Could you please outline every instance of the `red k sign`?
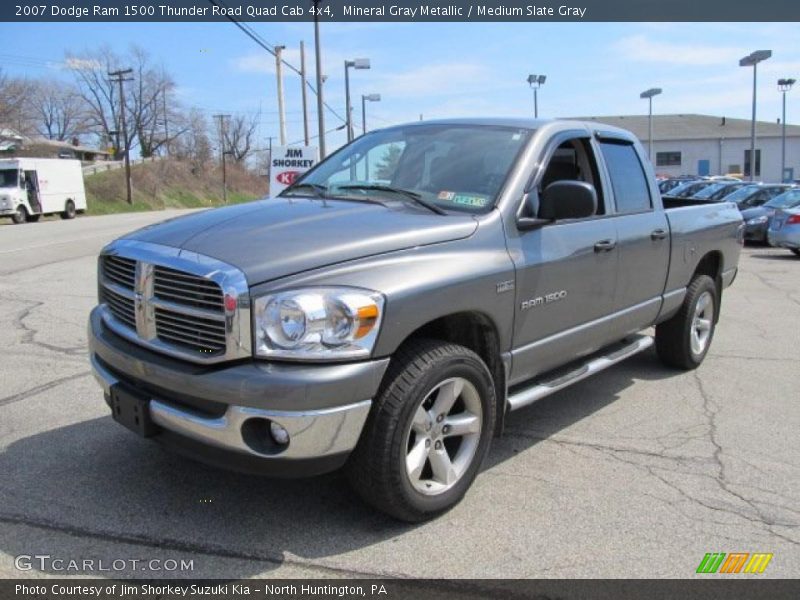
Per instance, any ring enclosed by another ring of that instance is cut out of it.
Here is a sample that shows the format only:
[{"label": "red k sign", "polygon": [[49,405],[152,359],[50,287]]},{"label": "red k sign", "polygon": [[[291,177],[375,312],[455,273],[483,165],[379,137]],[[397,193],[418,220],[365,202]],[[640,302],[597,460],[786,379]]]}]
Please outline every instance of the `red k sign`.
[{"label": "red k sign", "polygon": [[287,186],[292,184],[301,173],[297,171],[285,171],[280,173],[276,177],[277,181]]}]

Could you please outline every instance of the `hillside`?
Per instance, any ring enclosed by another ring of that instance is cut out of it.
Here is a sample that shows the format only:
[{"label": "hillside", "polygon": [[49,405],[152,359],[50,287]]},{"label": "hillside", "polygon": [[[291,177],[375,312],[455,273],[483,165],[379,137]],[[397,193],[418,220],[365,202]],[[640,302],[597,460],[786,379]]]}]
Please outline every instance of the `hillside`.
[{"label": "hillside", "polygon": [[[126,204],[125,169],[118,169],[85,176],[85,183],[89,214],[95,215],[136,211],[159,210],[169,208],[202,208],[222,205],[222,181],[221,168],[217,165],[193,171],[191,164],[172,160],[162,160],[132,165],[131,170],[134,206]],[[227,171],[228,204],[251,201],[266,195],[268,186],[266,177],[257,175],[229,164]]]}]

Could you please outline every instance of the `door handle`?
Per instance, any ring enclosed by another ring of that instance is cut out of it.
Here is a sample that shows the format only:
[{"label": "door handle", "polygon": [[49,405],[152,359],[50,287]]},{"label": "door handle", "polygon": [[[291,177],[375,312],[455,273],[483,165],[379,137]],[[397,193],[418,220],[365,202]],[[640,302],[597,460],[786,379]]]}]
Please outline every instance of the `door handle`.
[{"label": "door handle", "polygon": [[607,252],[613,250],[616,246],[616,240],[607,239],[605,240],[601,240],[594,244],[594,252]]},{"label": "door handle", "polygon": [[650,235],[651,239],[655,241],[658,240],[662,240],[666,238],[667,236],[667,231],[663,229],[659,228],[652,231]]}]

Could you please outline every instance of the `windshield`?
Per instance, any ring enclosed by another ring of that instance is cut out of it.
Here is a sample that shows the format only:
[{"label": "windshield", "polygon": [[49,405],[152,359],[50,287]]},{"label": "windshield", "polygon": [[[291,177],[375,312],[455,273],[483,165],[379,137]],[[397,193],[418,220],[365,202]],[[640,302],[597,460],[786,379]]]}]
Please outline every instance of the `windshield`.
[{"label": "windshield", "polygon": [[738,189],[725,197],[726,201],[734,202],[739,204],[749,199],[754,194],[763,188],[759,185],[748,185]]},{"label": "windshield", "polygon": [[18,174],[19,172],[15,169],[2,169],[0,172],[0,188],[18,187]]},{"label": "windshield", "polygon": [[764,205],[765,207],[772,208],[790,208],[800,204],[800,190],[793,190],[775,197]]},{"label": "windshield", "polygon": [[706,186],[694,195],[695,198],[709,198],[717,192],[728,186],[728,183],[717,183]]},{"label": "windshield", "polygon": [[499,126],[429,124],[399,127],[368,133],[335,153],[285,191],[282,195],[313,195],[345,199],[379,198],[382,202],[417,200],[417,204],[431,205],[436,209],[481,213],[491,209],[519,153],[530,137],[532,130]]}]

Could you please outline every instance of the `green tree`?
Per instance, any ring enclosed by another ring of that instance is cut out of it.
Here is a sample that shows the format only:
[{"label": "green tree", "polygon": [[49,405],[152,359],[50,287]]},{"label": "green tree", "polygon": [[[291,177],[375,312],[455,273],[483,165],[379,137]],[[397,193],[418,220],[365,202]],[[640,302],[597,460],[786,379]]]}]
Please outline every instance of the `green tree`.
[{"label": "green tree", "polygon": [[400,157],[402,153],[402,147],[396,144],[390,144],[386,149],[378,164],[376,166],[376,178],[384,180],[391,180],[399,162]]}]

